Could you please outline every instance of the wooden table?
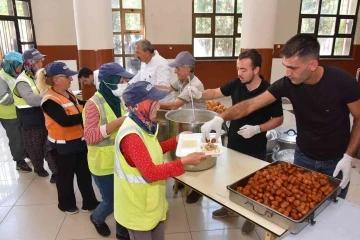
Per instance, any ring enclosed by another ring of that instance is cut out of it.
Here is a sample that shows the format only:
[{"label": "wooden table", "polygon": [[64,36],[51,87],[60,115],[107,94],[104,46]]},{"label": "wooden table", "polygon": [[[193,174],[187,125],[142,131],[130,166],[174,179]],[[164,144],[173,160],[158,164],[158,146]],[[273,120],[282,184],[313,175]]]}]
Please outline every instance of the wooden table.
[{"label": "wooden table", "polygon": [[255,223],[267,231],[265,238],[267,240],[272,240],[284,234],[286,230],[267,220],[245,208],[244,208],[229,200],[229,192],[226,187],[227,186],[266,166],[269,163],[260,160],[224,147],[223,152],[217,159],[217,163],[215,167],[204,171],[196,172],[187,172],[181,176],[174,178],[178,181],[194,189],[207,197],[247,219]]}]

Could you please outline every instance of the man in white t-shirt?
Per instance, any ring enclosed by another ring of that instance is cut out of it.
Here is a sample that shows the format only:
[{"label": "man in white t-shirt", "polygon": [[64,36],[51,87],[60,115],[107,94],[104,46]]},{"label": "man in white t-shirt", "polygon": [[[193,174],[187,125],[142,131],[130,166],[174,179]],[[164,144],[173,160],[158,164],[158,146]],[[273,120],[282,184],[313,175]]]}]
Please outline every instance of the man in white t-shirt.
[{"label": "man in white t-shirt", "polygon": [[91,69],[84,67],[79,70],[78,77],[79,81],[86,85],[95,85],[96,89],[98,89],[100,83],[98,78],[99,72],[99,70],[92,71]]},{"label": "man in white t-shirt", "polygon": [[[204,91],[204,87],[202,83],[194,74],[195,63],[196,59],[187,51],[183,51],[178,54],[175,59],[172,63],[168,64],[168,66],[175,68],[175,72],[177,75],[178,79],[172,82],[167,89],[170,93],[174,91],[179,92],[178,98],[174,101],[170,102],[160,102],[160,109],[171,110],[175,110],[181,107],[183,109],[191,109],[191,99],[189,93],[188,86],[196,87],[200,91]],[[194,108],[199,109],[206,109],[206,105],[204,100],[194,99]]]},{"label": "man in white t-shirt", "polygon": [[[142,63],[140,71],[135,75],[129,83],[130,84],[140,81],[146,81],[151,83],[155,86],[162,89],[166,89],[170,86],[171,80],[171,76],[172,72],[168,64],[167,60],[160,56],[158,52],[154,49],[151,43],[147,40],[141,40],[136,43],[135,48],[136,54],[139,59]],[[174,93],[169,93],[164,99],[160,100],[166,102],[174,100]]]}]

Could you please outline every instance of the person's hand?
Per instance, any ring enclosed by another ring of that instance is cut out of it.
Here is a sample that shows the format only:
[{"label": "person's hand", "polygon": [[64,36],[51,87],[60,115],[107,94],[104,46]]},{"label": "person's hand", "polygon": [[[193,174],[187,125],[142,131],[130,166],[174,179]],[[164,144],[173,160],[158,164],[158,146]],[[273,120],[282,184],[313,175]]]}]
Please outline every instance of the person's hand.
[{"label": "person's hand", "polygon": [[199,164],[203,161],[209,157],[209,156],[202,152],[195,152],[190,154],[180,159],[183,165],[195,165],[195,166]]},{"label": "person's hand", "polygon": [[215,130],[216,132],[215,140],[216,138],[217,140],[220,136],[221,132],[222,124],[224,121],[221,117],[217,116],[215,116],[212,120],[207,122],[202,125],[201,130],[203,139],[210,139],[210,137],[209,135],[212,130]]},{"label": "person's hand", "polygon": [[188,131],[184,131],[182,132],[176,136],[176,140],[178,143],[179,135],[182,134],[191,134],[194,132]]},{"label": "person's hand", "polygon": [[193,95],[191,96],[196,99],[201,99],[202,95],[202,92],[198,90],[195,86],[188,86],[189,95]]},{"label": "person's hand", "polygon": [[343,175],[342,180],[340,184],[340,187],[343,189],[347,186],[350,181],[351,173],[351,162],[354,159],[345,153],[343,157],[338,163],[333,174],[333,177],[336,177],[339,173],[341,170]]},{"label": "person's hand", "polygon": [[257,134],[261,132],[259,125],[254,126],[250,125],[245,125],[241,127],[237,133],[241,136],[247,139],[252,137]]}]

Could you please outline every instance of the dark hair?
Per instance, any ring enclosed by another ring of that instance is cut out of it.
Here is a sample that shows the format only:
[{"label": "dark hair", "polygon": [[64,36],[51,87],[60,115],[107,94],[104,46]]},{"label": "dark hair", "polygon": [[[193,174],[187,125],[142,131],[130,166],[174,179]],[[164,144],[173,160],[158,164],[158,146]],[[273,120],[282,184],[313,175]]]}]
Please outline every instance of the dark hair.
[{"label": "dark hair", "polygon": [[241,52],[238,58],[239,60],[246,59],[248,59],[247,58],[251,60],[253,68],[254,70],[257,67],[261,68],[262,61],[262,57],[260,53],[255,49],[248,49],[250,50],[246,50],[242,52]]},{"label": "dark hair", "polygon": [[136,45],[140,45],[142,49],[144,52],[149,51],[150,53],[154,53],[154,50],[155,52],[153,45],[150,43],[151,42],[145,39],[142,40],[140,40],[136,42]]},{"label": "dark hair", "polygon": [[283,57],[288,58],[295,56],[304,57],[312,57],[318,59],[320,50],[320,45],[316,38],[311,35],[307,34],[297,34],[287,41],[281,50],[280,53]]},{"label": "dark hair", "polygon": [[80,79],[82,77],[88,78],[90,75],[93,75],[93,71],[91,69],[84,67],[80,69],[78,73],[78,79]]}]

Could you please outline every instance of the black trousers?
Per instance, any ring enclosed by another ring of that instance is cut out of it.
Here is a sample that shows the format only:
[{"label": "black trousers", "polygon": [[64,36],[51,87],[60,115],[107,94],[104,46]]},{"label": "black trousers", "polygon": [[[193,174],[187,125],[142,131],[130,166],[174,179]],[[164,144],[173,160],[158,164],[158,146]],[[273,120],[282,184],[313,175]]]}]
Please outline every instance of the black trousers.
[{"label": "black trousers", "polygon": [[76,202],[74,190],[74,176],[76,173],[77,180],[77,184],[81,193],[83,200],[83,209],[94,209],[98,204],[92,185],[92,180],[90,172],[88,167],[87,156],[87,151],[81,153],[69,155],[60,155],[56,148],[50,152],[58,167],[57,181],[56,184],[58,195],[58,207],[61,211],[65,211],[76,208]]}]

